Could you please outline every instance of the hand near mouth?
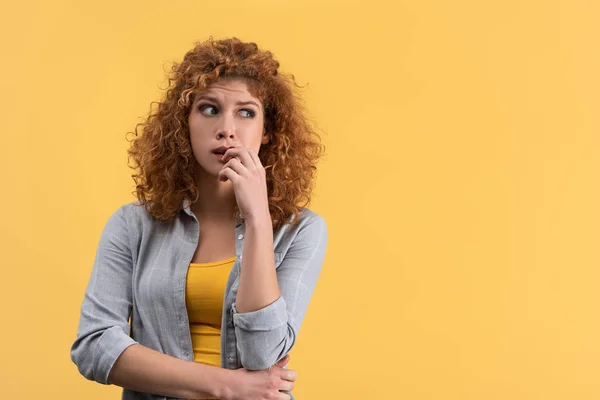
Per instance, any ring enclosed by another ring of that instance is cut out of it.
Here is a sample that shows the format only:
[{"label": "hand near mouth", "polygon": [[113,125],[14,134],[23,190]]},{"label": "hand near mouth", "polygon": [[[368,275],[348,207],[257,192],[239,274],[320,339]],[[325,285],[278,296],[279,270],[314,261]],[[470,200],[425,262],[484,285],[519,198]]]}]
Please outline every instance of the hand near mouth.
[{"label": "hand near mouth", "polygon": [[226,163],[218,174],[218,180],[224,181],[230,180],[233,184],[236,200],[239,210],[246,220],[250,220],[270,217],[268,199],[266,180],[266,172],[256,152],[250,148],[244,147],[231,147],[226,150],[221,161]]}]

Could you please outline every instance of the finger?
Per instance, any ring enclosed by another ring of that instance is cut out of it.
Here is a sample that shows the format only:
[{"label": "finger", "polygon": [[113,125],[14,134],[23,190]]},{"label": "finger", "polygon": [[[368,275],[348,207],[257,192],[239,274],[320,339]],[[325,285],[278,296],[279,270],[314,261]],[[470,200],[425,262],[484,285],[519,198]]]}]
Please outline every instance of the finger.
[{"label": "finger", "polygon": [[266,171],[265,167],[263,167],[261,160],[260,162],[260,157],[254,151],[250,151],[250,158],[251,156],[254,161],[254,165],[255,164],[257,169],[262,170],[260,171],[264,173]]},{"label": "finger", "polygon": [[223,155],[222,159],[220,159],[224,162],[226,162],[237,155],[236,150],[240,147],[232,147],[234,148],[227,149]]},{"label": "finger", "polygon": [[253,151],[249,151],[249,153],[253,160],[257,168],[264,168],[258,154]]},{"label": "finger", "polygon": [[243,164],[236,158],[231,158],[223,167],[223,169],[229,168],[236,172],[238,175],[242,176],[246,176],[250,173],[249,172],[245,165],[241,165]]},{"label": "finger", "polygon": [[244,165],[250,170],[256,168],[255,162],[252,158],[249,153],[249,149],[245,147],[237,147],[228,149],[224,154],[223,160],[226,161],[237,157],[241,162]]},{"label": "finger", "polygon": [[281,381],[279,388],[280,391],[286,391],[291,392],[294,388],[295,384],[293,382],[287,381]]},{"label": "finger", "polygon": [[281,393],[275,398],[278,400],[289,400],[291,399],[291,395],[285,394],[286,393]]},{"label": "finger", "polygon": [[284,366],[288,363],[290,359],[290,355],[288,354],[286,354],[286,356],[277,362],[276,365],[282,368]]},{"label": "finger", "polygon": [[242,157],[242,162],[246,165],[249,170],[257,169],[260,165],[260,163],[257,164],[255,159],[251,156],[254,152],[253,150],[248,148],[244,148],[240,153],[240,157]]},{"label": "finger", "polygon": [[230,180],[233,183],[237,182],[238,178],[239,180],[239,175],[234,171],[230,168],[226,168],[219,171],[218,176],[219,180],[222,181]]},{"label": "finger", "polygon": [[280,375],[281,379],[286,381],[293,382],[297,380],[297,373],[293,370],[282,369],[282,374]]}]

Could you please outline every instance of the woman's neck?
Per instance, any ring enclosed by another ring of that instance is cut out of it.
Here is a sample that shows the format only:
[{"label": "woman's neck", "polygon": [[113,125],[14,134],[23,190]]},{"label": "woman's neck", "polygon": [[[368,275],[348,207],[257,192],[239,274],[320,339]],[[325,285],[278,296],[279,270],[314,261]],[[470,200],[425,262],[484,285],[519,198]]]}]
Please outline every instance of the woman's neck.
[{"label": "woman's neck", "polygon": [[199,196],[197,201],[191,205],[191,209],[199,220],[229,222],[235,220],[235,211],[236,201],[232,183],[230,181],[222,182],[218,181],[216,177],[205,177],[197,181]]}]

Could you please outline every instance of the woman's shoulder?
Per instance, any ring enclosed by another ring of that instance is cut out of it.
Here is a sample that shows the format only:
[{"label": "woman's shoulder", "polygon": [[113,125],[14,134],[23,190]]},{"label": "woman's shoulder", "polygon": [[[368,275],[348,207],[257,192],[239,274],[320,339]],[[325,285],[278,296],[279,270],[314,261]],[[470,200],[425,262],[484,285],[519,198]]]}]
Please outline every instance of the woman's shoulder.
[{"label": "woman's shoulder", "polygon": [[315,211],[309,208],[305,207],[297,206],[297,207],[299,214],[298,218],[298,222],[313,222],[317,220],[321,221],[321,219],[324,223],[324,219],[323,216],[319,214]]},{"label": "woman's shoulder", "polygon": [[150,219],[150,216],[143,205],[142,205],[140,201],[134,201],[125,203],[118,207],[114,212],[114,213],[126,219],[140,219],[144,220],[146,219]]},{"label": "woman's shoulder", "polygon": [[323,251],[327,247],[328,237],[328,228],[325,219],[322,215],[311,209],[297,206],[299,213],[295,222],[292,215],[288,224],[285,224],[275,236],[275,251],[283,254],[287,252],[289,248],[293,246],[301,253],[307,252],[313,254],[317,251]]},{"label": "woman's shoulder", "polygon": [[297,206],[298,212],[297,220],[294,222],[294,215],[290,216],[289,224],[283,225],[289,234],[295,234],[295,232],[304,231],[323,231],[327,232],[327,225],[324,217],[315,211],[306,207]]},{"label": "woman's shoulder", "polygon": [[122,225],[134,230],[162,223],[149,214],[144,204],[139,201],[132,201],[123,204],[113,211],[112,215],[110,216],[109,221],[114,220],[120,221]]}]

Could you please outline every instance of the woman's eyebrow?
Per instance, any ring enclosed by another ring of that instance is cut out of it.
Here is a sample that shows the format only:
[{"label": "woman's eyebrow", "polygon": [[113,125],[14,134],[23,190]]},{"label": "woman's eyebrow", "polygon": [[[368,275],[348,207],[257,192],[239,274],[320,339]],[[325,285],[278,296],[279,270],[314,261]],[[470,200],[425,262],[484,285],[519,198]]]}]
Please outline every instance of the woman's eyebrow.
[{"label": "woman's eyebrow", "polygon": [[235,104],[238,105],[246,105],[250,104],[254,105],[258,108],[260,109],[260,107],[255,101],[251,101],[252,100],[248,101],[239,101]]},{"label": "woman's eyebrow", "polygon": [[201,100],[206,100],[211,102],[216,103],[218,104],[219,102],[217,98],[210,96],[201,95],[194,101],[197,102]]},{"label": "woman's eyebrow", "polygon": [[[196,104],[199,101],[203,100],[219,104],[219,102],[217,98],[212,96],[200,95],[195,101]],[[250,104],[255,106],[259,109],[261,109],[260,105],[257,102],[250,100],[246,101],[240,101],[236,102],[236,105],[241,106]]]}]

